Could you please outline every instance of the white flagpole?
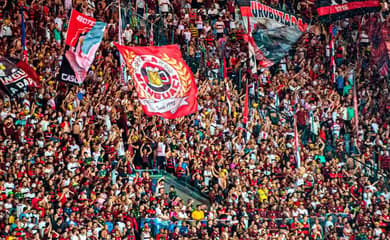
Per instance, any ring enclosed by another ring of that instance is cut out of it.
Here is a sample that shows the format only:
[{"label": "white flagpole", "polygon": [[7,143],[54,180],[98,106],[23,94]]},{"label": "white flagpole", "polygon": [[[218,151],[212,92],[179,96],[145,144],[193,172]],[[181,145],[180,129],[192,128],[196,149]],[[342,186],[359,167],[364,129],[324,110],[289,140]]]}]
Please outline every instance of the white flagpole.
[{"label": "white flagpole", "polygon": [[119,27],[118,36],[119,34],[118,38],[119,40],[118,39],[119,44],[123,45],[122,44],[122,26],[121,11],[121,4],[120,0],[118,0],[118,5],[119,21]]},{"label": "white flagpole", "polygon": [[[120,60],[121,82],[124,87],[127,83],[127,81],[126,66],[122,56],[120,54]],[[121,46],[122,44],[122,26],[121,9],[121,4],[120,0],[118,0],[118,5],[119,21],[118,38],[118,42]]]}]

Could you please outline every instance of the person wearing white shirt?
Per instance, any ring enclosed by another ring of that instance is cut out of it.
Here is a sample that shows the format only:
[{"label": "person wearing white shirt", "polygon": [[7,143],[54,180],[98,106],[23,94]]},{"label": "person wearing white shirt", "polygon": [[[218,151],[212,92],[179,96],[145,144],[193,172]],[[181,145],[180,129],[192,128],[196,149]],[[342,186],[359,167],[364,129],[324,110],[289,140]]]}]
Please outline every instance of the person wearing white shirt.
[{"label": "person wearing white shirt", "polygon": [[126,27],[126,28],[123,33],[123,37],[125,41],[126,44],[130,43],[132,40],[133,30],[131,29],[129,23]]},{"label": "person wearing white shirt", "polygon": [[63,20],[61,18],[57,17],[56,17],[54,21],[57,25],[60,32],[61,30],[62,32]]},{"label": "person wearing white shirt", "polygon": [[328,216],[327,220],[325,224],[325,232],[329,232],[333,229],[334,225],[332,220],[332,216]]},{"label": "person wearing white shirt", "polygon": [[78,169],[79,165],[79,163],[73,158],[72,157],[72,161],[68,163],[67,168],[69,171],[73,173],[74,176],[76,170]]},{"label": "person wearing white shirt", "polygon": [[137,14],[142,17],[144,16],[145,5],[145,1],[143,0],[137,0],[136,3]]},{"label": "person wearing white shirt", "polygon": [[378,133],[379,127],[379,125],[374,121],[371,125],[372,128],[375,133]]},{"label": "person wearing white shirt", "polygon": [[299,213],[299,215],[309,216],[308,215],[308,210],[304,208],[303,204],[301,203],[300,207],[297,209]]},{"label": "person wearing white shirt", "polygon": [[159,141],[157,145],[157,160],[158,166],[162,166],[164,164],[166,152],[166,146],[164,142],[160,141]]},{"label": "person wearing white shirt", "polygon": [[192,34],[187,27],[186,29],[183,33],[184,37],[187,43],[188,42],[191,40]]},{"label": "person wearing white shirt", "polygon": [[167,15],[168,11],[169,13],[169,8],[171,4],[169,0],[159,0],[160,11],[163,15]]}]

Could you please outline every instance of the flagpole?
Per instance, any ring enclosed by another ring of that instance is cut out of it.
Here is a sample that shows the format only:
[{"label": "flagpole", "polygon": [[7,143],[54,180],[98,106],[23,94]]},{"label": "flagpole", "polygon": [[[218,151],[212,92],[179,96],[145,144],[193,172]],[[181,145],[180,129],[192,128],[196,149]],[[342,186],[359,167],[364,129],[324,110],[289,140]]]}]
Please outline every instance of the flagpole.
[{"label": "flagpole", "polygon": [[293,113],[294,135],[294,153],[296,160],[297,164],[297,168],[298,170],[301,166],[300,152],[299,145],[299,132],[297,126],[297,114],[298,100],[298,96],[296,92],[295,93],[295,101],[292,111],[293,109]]},{"label": "flagpole", "polygon": [[224,59],[220,58],[220,73],[218,79],[218,85],[220,85],[220,82],[221,78],[223,79],[225,78],[224,73],[224,66],[225,62],[224,64]]},{"label": "flagpole", "polygon": [[356,138],[358,138],[358,130],[359,125],[358,118],[358,109],[357,96],[357,92],[356,79],[355,72],[353,72],[353,95],[354,109],[355,117],[354,115],[355,126],[356,132],[355,130]]},{"label": "flagpole", "polygon": [[241,88],[241,69],[240,67],[238,74],[238,89],[240,92]]},{"label": "flagpole", "polygon": [[118,0],[118,16],[119,20],[118,18],[119,23],[118,38],[118,42],[121,46],[122,44],[122,25],[121,10],[121,4],[120,0]]},{"label": "flagpole", "polygon": [[248,81],[248,77],[246,75],[245,79],[246,81],[245,98],[244,108],[243,117],[243,123],[246,125],[244,126],[246,130],[246,126],[249,119],[249,96]]},{"label": "flagpole", "polygon": [[[120,53],[120,76],[122,85],[124,86],[127,84],[127,80],[126,67],[123,58]],[[122,44],[122,25],[121,8],[121,4],[120,0],[118,0],[118,13],[119,17],[118,22],[119,20],[118,38],[118,42],[121,46]]]},{"label": "flagpole", "polygon": [[301,163],[299,147],[299,134],[297,128],[297,123],[296,108],[294,111],[294,150],[297,163],[297,168],[298,170],[301,166]]},{"label": "flagpole", "polygon": [[171,44],[174,44],[174,28],[172,25],[172,33],[171,40]]},{"label": "flagpole", "polygon": [[[353,97],[354,111],[355,131],[356,139],[358,139],[359,123],[358,109],[357,90],[356,76],[355,67],[353,70]],[[356,45],[356,59],[359,66],[361,69],[360,54],[359,46],[361,39],[361,27],[363,23],[364,15],[363,15],[360,20],[359,24],[358,25],[358,37]]]},{"label": "flagpole", "polygon": [[231,116],[231,108],[230,93],[229,94],[230,90],[227,79],[226,77],[224,80],[226,90],[225,95],[226,93],[226,99],[228,106],[228,112],[230,118]]},{"label": "flagpole", "polygon": [[331,78],[332,84],[335,83],[335,79],[336,67],[334,56],[335,56],[334,42],[333,37],[333,24],[331,24],[329,28],[330,38],[329,46],[330,54],[330,62]]},{"label": "flagpole", "polygon": [[27,62],[28,60],[27,50],[26,43],[26,35],[25,28],[24,13],[23,4],[20,8],[21,20],[21,25],[22,37],[21,42],[22,40],[23,57],[23,61]]}]

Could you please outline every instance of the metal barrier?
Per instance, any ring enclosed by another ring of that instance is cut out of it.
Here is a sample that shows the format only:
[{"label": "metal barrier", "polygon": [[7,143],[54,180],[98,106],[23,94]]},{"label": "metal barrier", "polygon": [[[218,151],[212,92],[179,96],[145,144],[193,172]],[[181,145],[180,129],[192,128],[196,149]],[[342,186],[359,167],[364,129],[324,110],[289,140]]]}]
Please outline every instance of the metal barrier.
[{"label": "metal barrier", "polygon": [[[193,199],[195,204],[204,204],[209,205],[209,203],[208,196],[203,195],[199,190],[199,189],[195,187],[189,183],[181,179],[179,179],[164,170],[158,169],[138,169],[133,171],[139,174],[141,177],[143,172],[149,172],[149,175],[150,173],[152,179],[157,180],[162,178],[166,181],[165,190],[168,192],[171,185],[175,186],[176,190],[181,193],[182,193],[183,197],[182,195],[183,200],[188,200],[189,198]],[[155,181],[154,183],[153,181],[152,189],[154,190],[155,185],[157,181]],[[131,175],[134,176],[134,174]]]},{"label": "metal barrier", "polygon": [[134,172],[139,173],[140,177],[142,174],[142,173],[147,172],[152,176],[160,176],[162,177],[164,175],[163,170],[157,169],[135,169]]},{"label": "metal barrier", "polygon": [[[142,229],[146,222],[152,230],[152,234],[157,235],[161,229],[167,229],[172,232],[173,232],[176,227],[182,228],[183,222],[187,222],[187,226],[191,226],[200,222],[201,222],[202,226],[207,227],[208,225],[208,221],[207,219],[199,221],[193,220],[162,220],[156,217],[157,218],[142,218],[140,221],[140,228]],[[317,218],[321,227],[321,239],[324,239],[325,229],[325,225],[327,220],[329,216],[332,216],[332,223],[335,224],[338,217],[343,217],[341,218],[349,217],[349,214],[343,213],[333,213],[320,216],[314,216],[308,217],[309,228],[309,232],[311,232]],[[281,223],[290,225],[294,222],[294,218],[259,218],[258,220],[260,223],[268,221],[275,221],[279,231]],[[214,219],[219,223],[216,225],[223,226],[231,226],[232,222],[230,220]],[[299,218],[299,222],[303,220],[302,218]]]},{"label": "metal barrier", "polygon": [[361,168],[362,172],[365,177],[367,177],[373,182],[377,181],[382,178],[386,183],[389,178],[388,179],[388,174],[379,167],[379,161],[378,159],[374,159],[374,163],[373,165],[371,164],[364,163],[357,159],[353,156],[352,158],[354,162],[354,166],[357,167]]}]

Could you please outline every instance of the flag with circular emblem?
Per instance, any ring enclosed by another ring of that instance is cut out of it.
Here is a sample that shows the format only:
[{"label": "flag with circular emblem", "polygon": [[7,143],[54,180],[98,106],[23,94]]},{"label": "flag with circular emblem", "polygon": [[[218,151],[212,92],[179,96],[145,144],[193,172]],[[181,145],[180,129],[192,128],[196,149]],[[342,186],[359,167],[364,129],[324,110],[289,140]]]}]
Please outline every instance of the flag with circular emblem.
[{"label": "flag with circular emblem", "polygon": [[190,69],[183,59],[178,45],[169,45],[158,47],[129,47],[120,45],[116,43],[115,44],[126,63],[130,75],[133,81],[141,104],[145,114],[149,116],[156,115],[168,119],[172,119],[188,115],[197,111],[197,87],[192,73]]}]

